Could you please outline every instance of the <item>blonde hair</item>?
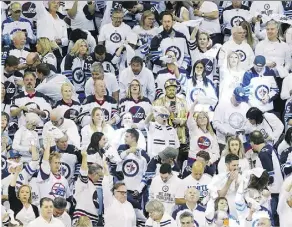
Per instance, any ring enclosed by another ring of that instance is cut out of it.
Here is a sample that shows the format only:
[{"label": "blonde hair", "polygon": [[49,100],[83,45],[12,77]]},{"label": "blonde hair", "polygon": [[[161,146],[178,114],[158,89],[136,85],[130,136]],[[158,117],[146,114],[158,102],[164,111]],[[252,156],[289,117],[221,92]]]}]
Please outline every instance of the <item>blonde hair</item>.
[{"label": "blonde hair", "polygon": [[229,60],[230,56],[234,54],[238,57],[238,61],[236,69],[239,70],[241,62],[241,58],[239,54],[237,52],[234,51],[230,52],[227,56],[227,68],[230,69],[230,65]]},{"label": "blonde hair", "polygon": [[77,221],[75,226],[78,227],[93,227],[91,220],[90,221],[89,217],[85,216],[80,216],[82,217],[79,217]]},{"label": "blonde hair", "polygon": [[67,82],[66,82],[62,84],[61,89],[61,93],[65,87],[70,87],[72,91],[72,87],[71,84],[70,84]]},{"label": "blonde hair", "polygon": [[37,41],[37,45],[40,45],[42,50],[42,52],[40,54],[43,56],[48,53],[53,52],[53,50],[58,48],[58,46],[55,41],[51,41],[46,37],[40,37]]},{"label": "blonde hair", "polygon": [[12,34],[12,38],[13,40],[17,38],[20,38],[21,35],[25,36],[25,33],[22,31],[17,31]]},{"label": "blonde hair", "polygon": [[130,83],[129,87],[128,88],[126,96],[127,98],[131,98],[132,97],[131,90],[131,86],[130,86],[133,81],[137,82],[139,85],[139,94],[138,98],[141,99],[143,98],[143,95],[140,81],[136,79],[133,79]]},{"label": "blonde hair", "polygon": [[103,132],[104,128],[106,125],[104,114],[103,110],[101,109],[103,108],[98,107],[94,107],[91,112],[91,122],[90,126],[93,130],[93,127],[95,127],[93,119],[93,117],[98,110],[101,111],[101,112],[103,116],[103,120],[101,125],[102,129]]},{"label": "blonde hair", "polygon": [[61,159],[61,154],[59,152],[55,151],[54,151],[50,154],[49,158],[49,162],[51,162],[54,157],[58,159]]},{"label": "blonde hair", "polygon": [[211,125],[210,122],[209,116],[207,112],[201,111],[200,112],[196,112],[193,117],[194,117],[195,121],[196,119],[196,124],[198,120],[198,116],[201,114],[204,115],[207,119],[208,120],[206,128],[209,133],[213,136],[215,135],[215,134]]},{"label": "blonde hair", "polygon": [[153,12],[151,10],[147,10],[143,12],[140,22],[140,26],[143,27],[144,26],[144,22],[147,17],[151,16],[155,16]]},{"label": "blonde hair", "polygon": [[243,144],[239,137],[233,136],[231,137],[229,137],[227,141],[226,146],[222,153],[222,157],[226,156],[226,155],[231,153],[230,150],[230,145],[231,141],[238,141],[239,143],[239,147],[238,156],[241,160],[242,159],[245,157]]},{"label": "blonde hair", "polygon": [[70,52],[70,55],[77,56],[79,55],[79,49],[82,43],[85,43],[87,47],[87,55],[89,55],[89,50],[87,41],[83,39],[80,39],[76,41]]},{"label": "blonde hair", "polygon": [[26,187],[29,188],[30,192],[30,195],[28,199],[28,203],[30,203],[31,205],[32,201],[32,190],[30,186],[31,185],[24,184],[20,186],[17,191],[16,196],[19,200],[20,199],[19,195],[22,188]]}]

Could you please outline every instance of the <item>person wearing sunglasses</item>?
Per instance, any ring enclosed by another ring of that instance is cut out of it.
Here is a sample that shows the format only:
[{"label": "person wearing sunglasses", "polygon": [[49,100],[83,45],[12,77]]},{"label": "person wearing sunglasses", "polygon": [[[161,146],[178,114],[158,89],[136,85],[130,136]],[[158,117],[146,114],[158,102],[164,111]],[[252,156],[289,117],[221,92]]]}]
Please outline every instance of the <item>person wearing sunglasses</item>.
[{"label": "person wearing sunglasses", "polygon": [[[33,33],[33,30],[32,25],[29,20],[23,17],[21,17],[22,12],[22,8],[20,3],[16,2],[12,2],[14,3],[11,3],[9,12],[11,13],[11,16],[4,20],[2,24],[2,36],[5,36],[8,38],[6,43],[4,44],[9,44],[9,37],[6,36],[11,36],[14,32],[18,30],[25,31],[27,38],[27,43],[34,44],[36,41],[36,37]],[[29,45],[26,46],[29,47]]]},{"label": "person wearing sunglasses", "polygon": [[[153,106],[153,112],[146,117],[145,121],[141,121],[138,125],[139,129],[144,130],[142,129],[148,128],[148,136],[147,140],[148,148],[148,154],[151,158],[157,155],[161,151],[167,147],[170,147],[178,149],[180,147],[180,143],[178,138],[177,133],[174,127],[168,125],[168,121],[170,116],[169,110],[164,106]],[[155,121],[153,122],[150,121],[154,118]]]}]

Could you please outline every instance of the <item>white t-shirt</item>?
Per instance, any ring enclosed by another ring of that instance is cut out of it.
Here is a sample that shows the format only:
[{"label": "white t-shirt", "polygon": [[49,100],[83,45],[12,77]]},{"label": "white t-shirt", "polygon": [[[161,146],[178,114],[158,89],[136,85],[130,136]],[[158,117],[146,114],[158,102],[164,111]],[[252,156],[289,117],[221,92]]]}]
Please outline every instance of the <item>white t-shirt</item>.
[{"label": "white t-shirt", "polygon": [[[73,30],[78,28],[80,29],[84,29],[90,31],[94,30],[94,27],[93,20],[88,20],[85,16],[84,12],[83,11],[84,7],[87,5],[87,1],[78,1],[77,12],[74,18],[72,19],[71,17],[71,27]],[[71,9],[74,3],[74,1],[65,1],[65,9],[67,10]]]},{"label": "white t-shirt", "polygon": [[[200,31],[202,32],[206,32],[210,34],[219,33],[221,33],[221,30],[219,20],[219,16],[217,19],[209,20],[211,19],[204,18],[199,28]],[[209,13],[214,11],[218,11],[218,7],[214,2],[208,1],[204,1],[199,10],[201,12],[205,13]],[[191,7],[189,11],[190,13],[190,17],[192,20],[196,20],[201,18],[202,17],[194,16],[193,11],[195,10]]]},{"label": "white t-shirt", "polygon": [[130,33],[131,33],[131,29],[127,24],[123,23],[118,27],[114,27],[111,22],[110,24],[105,24],[105,25],[101,27],[99,38],[99,42],[101,42],[105,41],[105,46],[108,53],[113,54],[116,52],[116,51],[122,44],[125,40],[127,35]]}]

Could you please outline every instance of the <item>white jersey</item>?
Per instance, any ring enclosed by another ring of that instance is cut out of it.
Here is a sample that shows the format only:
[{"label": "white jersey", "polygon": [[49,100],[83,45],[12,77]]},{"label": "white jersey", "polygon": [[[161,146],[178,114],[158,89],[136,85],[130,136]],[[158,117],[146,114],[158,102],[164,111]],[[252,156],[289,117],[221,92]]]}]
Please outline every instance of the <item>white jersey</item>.
[{"label": "white jersey", "polygon": [[255,17],[258,15],[266,15],[268,16],[272,14],[280,14],[284,15],[284,11],[283,6],[281,1],[268,1],[263,3],[262,1],[253,1],[251,6],[250,8],[250,12],[251,16]]},{"label": "white jersey", "polygon": [[165,125],[162,125],[156,122],[150,122],[149,125],[147,141],[148,143],[148,154],[151,158],[155,156],[167,147],[179,148],[180,145],[176,130],[173,127]]},{"label": "white jersey", "polygon": [[209,193],[208,185],[211,181],[212,177],[208,174],[204,173],[199,180],[194,179],[192,175],[192,174],[188,176],[184,179],[182,180],[177,194],[176,193],[176,198],[184,198],[185,193],[187,189],[193,187],[197,189],[200,193],[200,198],[201,200],[207,197]]},{"label": "white jersey", "polygon": [[59,197],[68,198],[71,196],[71,191],[70,191],[67,179],[61,175],[54,175],[51,173],[50,166],[49,162],[43,160],[39,170],[37,182],[38,182],[39,190],[40,194],[40,198],[47,197],[54,199],[55,197]]},{"label": "white jersey", "polygon": [[134,191],[139,189],[140,182],[142,181],[142,178],[146,171],[147,167],[147,163],[146,159],[142,156],[139,150],[138,149],[136,154],[131,153],[127,155],[125,150],[120,155],[123,160],[121,166],[122,164],[122,171],[124,175],[124,181],[128,190]]},{"label": "white jersey", "polygon": [[143,29],[139,24],[132,29],[132,31],[138,35],[138,40],[140,41],[141,45],[145,45],[146,44],[150,45],[152,38],[158,34],[159,32],[157,28],[155,27],[149,30],[147,30]]},{"label": "white jersey", "polygon": [[115,53],[118,48],[122,45],[125,40],[127,35],[131,32],[131,28],[129,26],[122,22],[122,23],[119,27],[115,27],[111,24],[113,23],[106,24],[101,27],[100,34],[98,38],[99,40],[97,41],[101,42],[105,42],[105,46],[108,53],[113,54]]},{"label": "white jersey", "polygon": [[165,183],[161,179],[160,175],[153,177],[150,187],[149,192],[149,200],[156,199],[163,203],[166,212],[171,215],[173,211],[175,204],[175,198],[179,188],[181,181],[178,177],[174,175]]},{"label": "white jersey", "polygon": [[98,220],[98,214],[99,202],[97,194],[97,188],[94,184],[88,177],[88,172],[83,170],[80,170],[80,174],[75,184],[75,190],[74,197],[76,201],[76,207],[73,214],[73,222],[77,220],[80,216],[88,216],[93,224],[97,224]]},{"label": "white jersey", "polygon": [[[216,131],[218,142],[222,144],[226,144],[226,140],[225,138],[228,133],[234,135],[236,135],[236,131],[244,130],[249,131],[245,129],[249,128],[250,124],[248,122],[246,118],[246,114],[249,109],[250,108],[248,104],[244,102],[241,103],[237,106],[235,106],[229,101],[225,102],[220,102],[217,106],[214,113],[213,124],[213,126]],[[244,139],[243,143],[246,142]]]}]

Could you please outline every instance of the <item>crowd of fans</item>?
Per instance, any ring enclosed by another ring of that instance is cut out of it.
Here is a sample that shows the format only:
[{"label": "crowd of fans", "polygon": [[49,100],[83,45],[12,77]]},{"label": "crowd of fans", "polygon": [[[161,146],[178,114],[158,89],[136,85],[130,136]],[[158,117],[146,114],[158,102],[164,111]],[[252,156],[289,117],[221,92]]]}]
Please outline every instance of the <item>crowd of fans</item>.
[{"label": "crowd of fans", "polygon": [[1,1],[2,28],[1,117],[1,156],[2,178],[1,191],[2,202],[1,217],[3,226],[48,227],[140,227],[253,227],[292,227],[292,1],[206,1],[202,0],[172,1],[65,1],[51,0],[47,1]]}]

